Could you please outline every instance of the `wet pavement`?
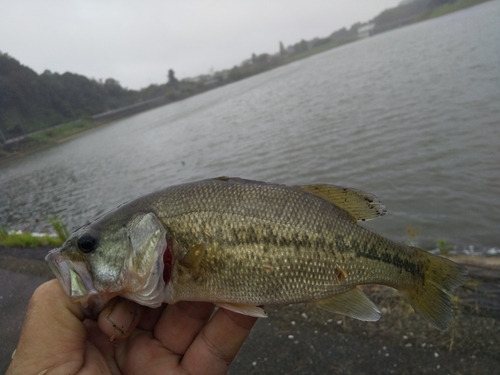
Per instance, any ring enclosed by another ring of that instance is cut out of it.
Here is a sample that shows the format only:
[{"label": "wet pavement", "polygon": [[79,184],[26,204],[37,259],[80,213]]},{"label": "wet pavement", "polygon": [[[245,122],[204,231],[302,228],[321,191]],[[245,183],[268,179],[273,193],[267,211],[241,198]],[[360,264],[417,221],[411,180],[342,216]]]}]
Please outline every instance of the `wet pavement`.
[{"label": "wet pavement", "polygon": [[44,282],[49,280],[53,277],[50,269],[43,259],[49,248],[35,249],[10,249],[0,248],[0,329],[2,339],[0,341],[0,373],[4,373],[10,362],[12,353],[16,347],[26,310],[31,296],[35,289]]},{"label": "wet pavement", "polygon": [[[375,323],[366,323],[336,315],[312,306],[301,305],[266,308],[270,318],[259,320],[230,368],[231,374],[500,374],[500,269],[473,265],[471,276],[455,301],[456,317],[448,330],[442,332],[429,326],[394,292],[387,288],[367,288],[366,292],[382,310],[382,319]],[[0,342],[0,373],[5,373],[18,340],[25,312],[31,295],[37,286],[54,277],[43,259],[49,248],[37,249],[10,249],[0,248],[0,328],[3,336]]]}]

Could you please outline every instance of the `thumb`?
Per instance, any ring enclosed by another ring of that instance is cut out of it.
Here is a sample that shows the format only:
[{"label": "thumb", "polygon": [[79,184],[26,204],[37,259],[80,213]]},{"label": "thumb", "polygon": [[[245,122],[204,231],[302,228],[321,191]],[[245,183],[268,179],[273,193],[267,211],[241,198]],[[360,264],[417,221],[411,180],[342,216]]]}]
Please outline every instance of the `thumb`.
[{"label": "thumb", "polygon": [[75,373],[81,369],[84,364],[86,344],[86,328],[82,321],[85,317],[79,306],[73,303],[63,290],[57,280],[51,280],[38,287],[31,298],[25,318],[18,346],[7,374],[49,373],[54,369],[64,370],[68,373]]}]

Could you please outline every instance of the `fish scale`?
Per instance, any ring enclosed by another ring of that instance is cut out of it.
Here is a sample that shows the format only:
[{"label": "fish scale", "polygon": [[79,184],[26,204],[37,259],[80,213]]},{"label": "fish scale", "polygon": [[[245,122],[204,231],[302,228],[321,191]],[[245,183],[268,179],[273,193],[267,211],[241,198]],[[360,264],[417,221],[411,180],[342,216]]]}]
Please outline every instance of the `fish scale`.
[{"label": "fish scale", "polygon": [[[219,209],[219,212],[196,213],[194,218],[185,217],[164,219],[165,224],[176,240],[184,245],[186,251],[198,243],[204,242],[208,244],[206,254],[200,264],[200,276],[194,279],[189,276],[185,278],[174,278],[174,289],[178,283],[178,294],[172,297],[171,303],[182,299],[195,300],[206,300],[209,295],[216,294],[221,301],[263,304],[274,303],[280,304],[311,301],[346,290],[353,286],[369,282],[387,282],[387,273],[378,265],[379,261],[363,259],[358,260],[347,244],[340,241],[335,241],[334,236],[313,231],[323,229],[324,225],[314,217],[302,227],[309,229],[299,229],[291,224],[286,215],[280,220],[289,224],[270,223],[267,212],[252,211],[252,216],[243,216],[227,214]],[[334,217],[330,221],[331,225],[337,227],[336,232],[347,242],[352,237],[360,237],[359,232],[369,232],[360,227],[354,226],[347,228]],[[334,276],[336,268],[344,269],[349,276],[343,283],[337,282]],[[404,280],[404,276],[393,275],[389,281],[395,284]],[[365,242],[384,241],[381,237],[371,233],[374,238]],[[215,234],[208,238],[203,237],[204,231]],[[293,209],[283,211],[293,211],[299,204],[293,201]],[[314,264],[313,268],[308,273],[307,264]],[[270,264],[272,269],[265,269],[264,264]],[[308,238],[308,240],[297,241],[298,237]],[[234,194],[241,200],[244,194]],[[328,220],[325,213],[320,219]],[[196,221],[198,225],[185,225]],[[241,226],[236,224],[241,216]],[[209,290],[209,284],[217,290]],[[247,278],[251,278],[251,284],[247,283]],[[319,202],[330,207],[327,202]],[[361,268],[361,263],[367,267]]]}]

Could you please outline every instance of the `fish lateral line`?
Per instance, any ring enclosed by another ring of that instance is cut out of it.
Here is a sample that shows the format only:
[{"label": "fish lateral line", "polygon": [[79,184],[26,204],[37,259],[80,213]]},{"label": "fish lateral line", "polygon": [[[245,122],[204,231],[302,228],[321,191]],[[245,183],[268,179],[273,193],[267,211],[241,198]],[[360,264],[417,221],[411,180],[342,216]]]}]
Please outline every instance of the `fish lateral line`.
[{"label": "fish lateral line", "polygon": [[358,250],[354,252],[356,256],[359,257],[382,262],[393,266],[410,273],[414,276],[421,275],[422,273],[422,269],[420,265],[414,262],[409,261],[401,257],[397,254],[391,254],[388,252],[383,252],[379,254],[374,250],[364,251]]}]

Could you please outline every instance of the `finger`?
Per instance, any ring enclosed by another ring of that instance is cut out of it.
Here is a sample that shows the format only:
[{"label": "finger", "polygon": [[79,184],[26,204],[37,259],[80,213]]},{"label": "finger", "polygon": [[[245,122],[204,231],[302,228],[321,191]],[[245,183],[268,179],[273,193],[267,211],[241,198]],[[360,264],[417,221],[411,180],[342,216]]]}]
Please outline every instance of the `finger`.
[{"label": "finger", "polygon": [[99,315],[98,322],[100,329],[109,337],[111,341],[123,339],[127,338],[135,328],[141,319],[141,317],[145,307],[138,304],[132,301],[117,297],[108,304]]},{"label": "finger", "polygon": [[158,322],[161,316],[167,305],[164,304],[160,307],[155,309],[147,308],[144,311],[137,327],[143,330],[148,331],[152,331]]},{"label": "finger", "polygon": [[117,364],[123,375],[142,374],[154,375],[174,373],[173,370],[179,367],[179,357],[166,348],[157,340],[153,336],[153,332],[136,329],[127,340],[123,340],[116,343],[115,352],[115,359]]},{"label": "finger", "polygon": [[102,332],[102,331],[99,327],[97,322],[93,320],[88,319],[84,321],[84,323],[87,329],[87,340],[94,345],[97,349],[103,356],[107,363],[110,370],[113,375],[117,375],[121,374],[121,373],[116,363],[115,356],[115,343],[110,340],[109,336]]},{"label": "finger", "polygon": [[154,337],[166,348],[178,355],[183,355],[210,317],[214,309],[214,305],[210,303],[200,302],[179,302],[172,305],[168,305],[160,319],[154,330]]},{"label": "finger", "polygon": [[[15,355],[7,373],[12,374],[30,373],[35,374],[41,373],[45,370],[58,368],[65,373],[75,373],[85,365],[90,366],[89,362],[90,358],[84,356],[86,349],[86,326],[82,323],[84,315],[80,307],[72,302],[63,290],[57,280],[51,280],[37,288],[30,301],[24,322],[19,343]],[[96,365],[105,365],[104,359],[93,353]]]},{"label": "finger", "polygon": [[228,370],[230,364],[236,355],[249,333],[258,318],[243,315],[220,308],[213,317],[201,331],[184,356],[181,363],[188,373],[195,374],[225,374]]},{"label": "finger", "polygon": [[180,302],[173,305],[166,306],[153,332],[136,329],[126,342],[118,342],[115,349],[115,358],[118,365],[124,374],[144,373],[151,374],[161,374],[179,369],[182,356],[211,316],[214,308],[214,304],[195,302]]}]

